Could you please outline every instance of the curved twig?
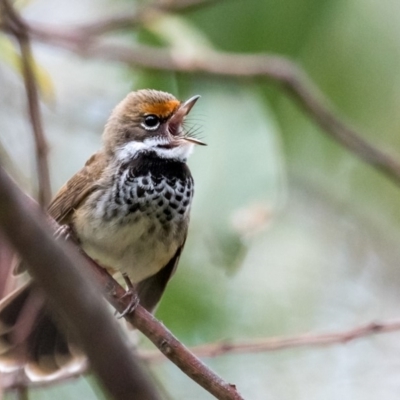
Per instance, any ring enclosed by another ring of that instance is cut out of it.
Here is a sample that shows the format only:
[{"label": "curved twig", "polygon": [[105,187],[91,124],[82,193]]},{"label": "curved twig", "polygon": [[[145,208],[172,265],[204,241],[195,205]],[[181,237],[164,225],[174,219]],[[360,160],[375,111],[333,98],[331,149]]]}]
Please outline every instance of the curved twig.
[{"label": "curved twig", "polygon": [[161,12],[187,12],[197,8],[204,7],[221,1],[223,0],[169,0],[165,1],[157,1],[138,8],[134,13],[125,13],[97,20],[93,22],[79,25],[75,28],[83,34],[92,37],[102,35],[114,31],[119,31],[128,29],[131,30],[153,18]]},{"label": "curved twig", "polygon": [[135,67],[230,77],[239,78],[260,78],[269,79],[281,84],[286,91],[297,101],[299,105],[323,130],[327,134],[366,163],[379,170],[392,180],[396,185],[400,185],[400,162],[392,155],[378,148],[365,139],[363,134],[347,123],[334,109],[328,100],[300,67],[292,61],[284,57],[274,55],[225,53],[210,50],[203,54],[195,55],[177,54],[177,52],[140,45],[133,47],[118,45],[109,45],[98,41],[89,43],[85,37],[76,37],[72,40],[72,33],[60,32],[55,32],[50,29],[45,30],[37,26],[31,27],[33,35],[37,40],[68,49],[84,57],[90,57],[119,62]]},{"label": "curved twig", "polygon": [[[133,47],[105,43],[97,40],[97,35],[119,29],[133,28],[146,21],[146,19],[157,7],[151,6],[127,17],[112,17],[106,20],[83,25],[78,29],[47,27],[41,25],[25,24],[29,29],[33,38],[39,41],[67,49],[84,57],[90,57],[104,59],[123,63],[131,66],[150,69],[174,71],[239,78],[264,78],[280,83],[283,87],[324,131],[339,143],[357,156],[362,160],[382,172],[396,184],[400,186],[400,162],[389,153],[379,149],[364,138],[363,134],[349,124],[342,118],[315,84],[296,63],[284,57],[265,54],[249,54],[227,53],[210,50],[194,56],[169,50],[140,45]],[[198,4],[207,4],[208,0],[182,0],[175,2],[166,2],[164,6],[159,6],[160,10],[164,9],[175,10],[170,4],[177,4],[176,10],[181,10],[193,3]]]}]

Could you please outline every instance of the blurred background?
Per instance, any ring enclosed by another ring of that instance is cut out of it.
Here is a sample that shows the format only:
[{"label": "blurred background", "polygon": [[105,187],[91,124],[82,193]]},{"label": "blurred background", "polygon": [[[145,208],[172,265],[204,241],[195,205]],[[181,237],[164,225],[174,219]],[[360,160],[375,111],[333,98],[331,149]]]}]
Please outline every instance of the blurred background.
[{"label": "blurred background", "polygon": [[[187,346],[223,340],[238,342],[255,338],[338,331],[372,321],[382,321],[400,316],[400,221],[400,188],[331,140],[276,84],[260,80],[246,81],[169,72],[157,72],[131,68],[119,63],[83,58],[57,48],[35,43],[33,48],[40,75],[45,130],[50,144],[51,177],[54,193],[99,148],[102,129],[113,107],[131,90],[148,87],[169,91],[183,100],[197,93],[202,96],[188,119],[188,126],[198,126],[209,147],[197,149],[189,162],[196,184],[189,238],[177,272],[169,286],[156,315]],[[287,56],[301,65],[346,119],[353,122],[370,141],[400,157],[400,3],[396,0],[229,0],[217,1],[183,14],[165,14],[136,30],[112,35],[110,40],[174,47],[192,54],[209,48],[240,53],[269,52]],[[225,355],[204,361],[226,380],[236,384],[244,398],[253,400],[286,399],[397,399],[400,388],[400,333],[391,333],[322,348],[314,347],[253,354]],[[0,35],[0,155],[10,172],[29,193],[36,193],[35,160],[21,77],[15,65],[14,46],[7,36]],[[132,12],[141,3],[127,0],[34,0],[20,4],[22,15],[30,21],[68,27],[117,13]],[[213,398],[168,361],[149,364],[170,399],[209,399]],[[56,386],[29,391],[30,400],[59,399],[105,399],[94,379],[89,376]],[[152,348],[143,338],[142,347]]]}]

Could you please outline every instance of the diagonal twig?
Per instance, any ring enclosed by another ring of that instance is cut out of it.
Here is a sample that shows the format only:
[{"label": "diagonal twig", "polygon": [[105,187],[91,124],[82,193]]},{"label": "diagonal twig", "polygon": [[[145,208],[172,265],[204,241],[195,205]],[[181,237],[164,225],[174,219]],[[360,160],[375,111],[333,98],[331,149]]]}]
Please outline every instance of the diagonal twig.
[{"label": "diagonal twig", "polygon": [[160,399],[136,357],[132,354],[113,317],[109,312],[100,295],[101,291],[85,263],[71,244],[63,242],[55,242],[51,231],[46,226],[45,218],[38,208],[27,203],[27,198],[7,175],[2,167],[0,167],[0,226],[5,236],[24,259],[29,261],[29,269],[38,284],[46,294],[50,305],[63,319],[74,336],[78,338],[90,360],[94,371],[113,398],[120,400],[127,400],[134,396],[141,399],[152,400]]},{"label": "diagonal twig", "polygon": [[[186,374],[201,386],[219,399],[233,399],[238,400],[242,399],[234,384],[227,383],[212,371],[200,360],[192,353],[164,326],[156,320],[157,319],[143,307],[139,305],[132,314],[128,314],[125,318],[134,326],[138,329],[170,360],[176,365]],[[105,269],[100,267],[96,263],[91,262],[92,270],[96,272],[98,280],[106,291],[106,295],[110,303],[114,306],[117,311],[122,312],[129,306],[129,298],[123,297],[125,290],[108,273]]]},{"label": "diagonal twig", "polygon": [[[138,379],[147,382],[140,370],[134,367],[129,357],[130,350],[115,347],[114,335],[119,336],[104,318],[101,309],[96,307],[102,302],[98,299],[98,291],[82,272],[91,272],[90,277],[102,288],[111,304],[120,312],[126,309],[130,301],[128,297],[123,297],[125,290],[102,268],[87,257],[88,262],[84,262],[71,244],[55,242],[49,229],[43,226],[46,218],[32,204],[32,200],[22,194],[0,166],[0,226],[7,237],[24,259],[29,260],[30,271],[52,301],[57,311],[67,318],[69,324],[79,336],[93,367],[109,390],[122,390],[125,394],[130,385],[138,385]],[[191,353],[158,321],[152,315],[139,305],[133,314],[128,314],[125,318],[143,333],[173,362],[187,375],[217,398],[225,400],[242,400],[235,386],[224,381]],[[54,229],[57,225],[53,220],[50,226]],[[107,352],[98,350],[107,348]],[[132,397],[115,397],[125,399]],[[145,399],[154,397],[143,397]]]},{"label": "diagonal twig", "polygon": [[46,207],[51,199],[51,191],[48,161],[48,147],[43,129],[39,105],[37,85],[33,68],[33,59],[28,31],[28,27],[15,11],[8,0],[1,0],[0,9],[3,20],[2,22],[16,39],[19,45],[21,54],[21,65],[27,97],[29,116],[33,133],[36,152],[36,159],[38,180],[39,196],[38,194],[39,203],[42,207]]}]

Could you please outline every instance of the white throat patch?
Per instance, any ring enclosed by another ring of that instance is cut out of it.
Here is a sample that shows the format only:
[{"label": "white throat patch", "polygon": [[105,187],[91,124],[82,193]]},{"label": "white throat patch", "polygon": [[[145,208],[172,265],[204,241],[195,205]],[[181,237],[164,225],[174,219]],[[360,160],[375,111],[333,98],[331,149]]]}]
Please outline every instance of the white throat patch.
[{"label": "white throat patch", "polygon": [[132,141],[127,143],[118,149],[116,154],[118,159],[122,161],[128,161],[136,157],[138,154],[151,151],[157,154],[160,158],[169,159],[174,159],[183,162],[185,162],[193,150],[194,144],[183,141],[181,145],[171,148],[163,148],[158,146],[169,146],[169,141],[165,139],[155,137],[146,139],[142,142]]}]

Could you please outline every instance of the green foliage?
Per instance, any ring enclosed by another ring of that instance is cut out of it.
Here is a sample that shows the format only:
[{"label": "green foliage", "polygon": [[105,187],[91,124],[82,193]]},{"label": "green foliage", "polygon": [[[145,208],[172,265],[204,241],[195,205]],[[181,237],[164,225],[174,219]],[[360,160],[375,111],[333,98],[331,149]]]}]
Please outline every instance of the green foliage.
[{"label": "green foliage", "polygon": [[[21,62],[21,57],[16,49],[14,44],[8,37],[4,35],[0,35],[0,62],[8,65],[13,70],[20,75],[23,80]],[[39,89],[44,101],[48,102],[54,99],[54,89],[52,80],[50,74],[40,65],[39,65],[34,59],[30,60],[35,74]]]}]

